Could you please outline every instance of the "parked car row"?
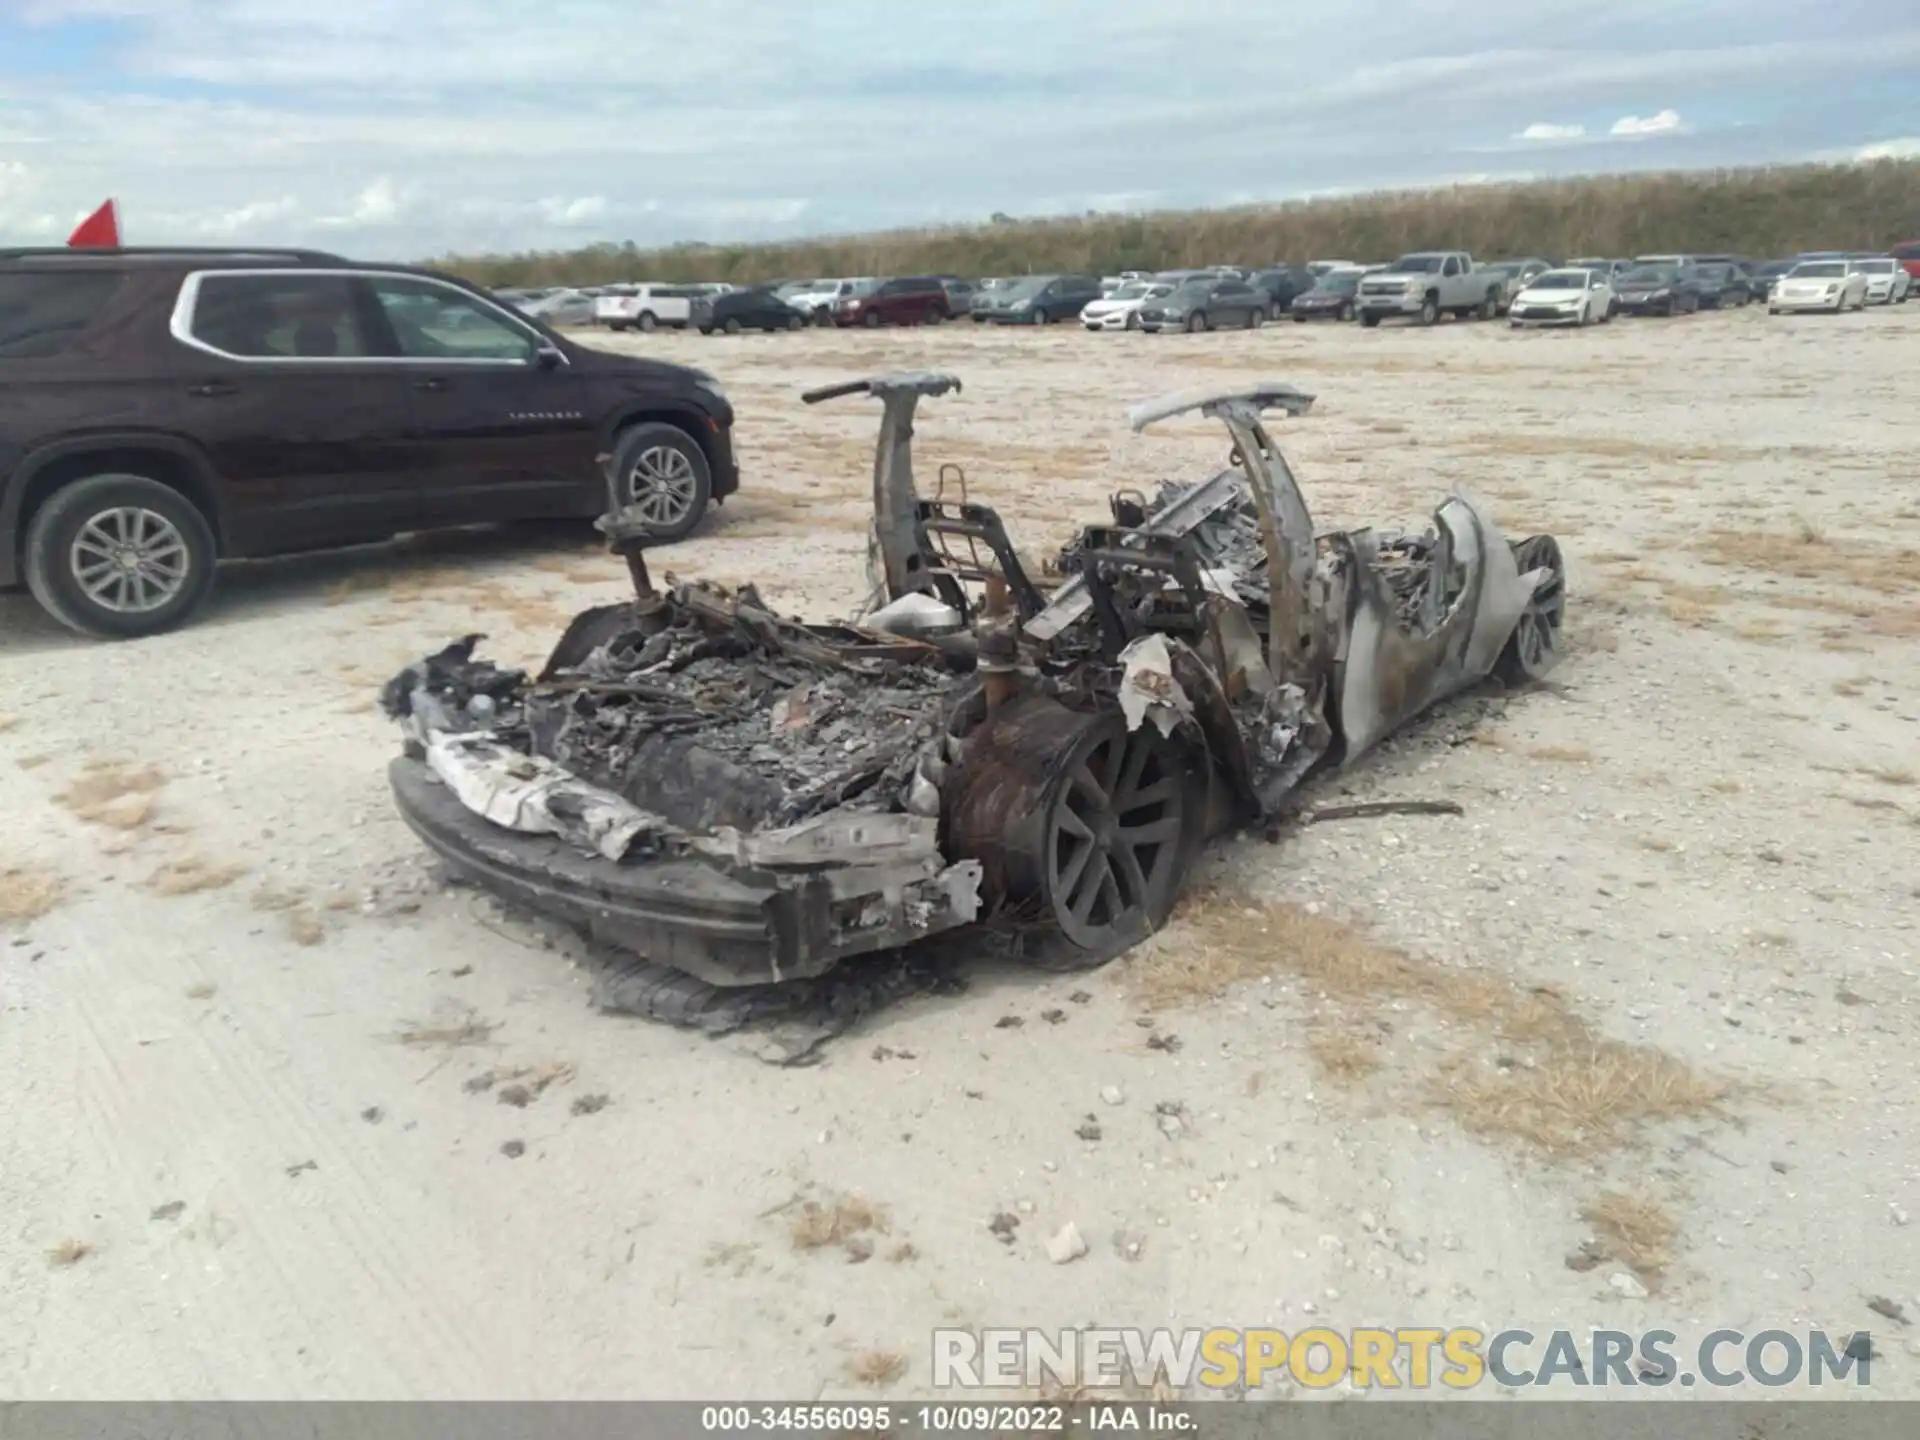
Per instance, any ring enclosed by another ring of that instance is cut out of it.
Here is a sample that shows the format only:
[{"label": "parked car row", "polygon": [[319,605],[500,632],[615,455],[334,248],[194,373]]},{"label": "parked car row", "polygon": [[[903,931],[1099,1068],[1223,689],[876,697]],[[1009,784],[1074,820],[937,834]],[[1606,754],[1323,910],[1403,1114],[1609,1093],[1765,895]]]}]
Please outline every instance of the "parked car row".
[{"label": "parked car row", "polygon": [[1444,317],[1509,318],[1515,327],[1606,322],[1618,314],[1674,316],[1765,301],[1773,311],[1904,302],[1920,271],[1920,241],[1881,254],[1815,252],[1760,263],[1735,255],[1647,254],[1635,258],[1575,257],[1563,263],[1535,256],[1481,263],[1465,251],[1417,251],[1378,265],[1331,258],[1262,268],[1221,265],[1112,275],[1032,274],[970,280],[951,275],[811,279],[756,286],[636,283],[585,289],[495,292],[521,312],[551,325],[599,324],[616,331],[692,327],[706,334],[799,329],[809,325],[870,328],[941,323],[964,315],[979,324],[1048,325],[1077,319],[1089,331],[1250,329],[1272,321],[1353,320],[1368,328],[1396,318],[1430,326]]}]

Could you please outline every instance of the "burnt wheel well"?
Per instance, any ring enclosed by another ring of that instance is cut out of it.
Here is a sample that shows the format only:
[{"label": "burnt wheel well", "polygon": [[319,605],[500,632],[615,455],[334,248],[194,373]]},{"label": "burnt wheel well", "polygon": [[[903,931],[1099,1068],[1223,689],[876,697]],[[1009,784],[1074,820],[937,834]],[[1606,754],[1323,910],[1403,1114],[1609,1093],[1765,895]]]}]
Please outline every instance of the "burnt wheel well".
[{"label": "burnt wheel well", "polygon": [[171,449],[137,445],[108,446],[61,455],[34,472],[26,484],[19,512],[18,529],[22,546],[36,511],[67,485],[91,475],[117,473],[143,475],[183,495],[205,518],[219,548],[224,550],[218,511],[210,487],[191,461]]}]

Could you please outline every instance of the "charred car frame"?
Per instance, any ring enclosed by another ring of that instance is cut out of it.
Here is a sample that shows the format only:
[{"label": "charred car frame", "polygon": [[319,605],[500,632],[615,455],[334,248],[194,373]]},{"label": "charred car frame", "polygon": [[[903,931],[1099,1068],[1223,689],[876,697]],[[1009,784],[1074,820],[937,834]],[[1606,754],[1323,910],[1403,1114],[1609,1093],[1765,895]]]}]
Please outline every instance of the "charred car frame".
[{"label": "charred car frame", "polygon": [[1223,831],[1273,820],[1306,776],[1349,764],[1422,710],[1496,672],[1511,683],[1541,676],[1558,658],[1566,591],[1560,553],[1550,535],[1509,542],[1472,498],[1449,495],[1422,532],[1319,531],[1267,421],[1307,413],[1314,398],[1282,383],[1178,393],[1131,410],[1134,430],[1193,411],[1225,424],[1231,464],[1206,480],[1114,495],[1111,523],[1085,528],[1047,581],[1028,573],[994,510],[965,499],[921,495],[913,474],[913,419],[920,400],[960,389],[948,374],[883,374],[805,394],[806,403],[865,394],[883,405],[873,481],[876,593],[862,617],[817,624],[781,616],[755,590],[691,581],[657,589],[645,567],[643,525],[617,504],[599,524],[634,576],[635,598],[577,615],[536,677],[474,659],[472,636],[396,675],[382,697],[407,739],[389,774],[401,814],[456,873],[506,898],[584,927],[605,943],[722,988],[818,977],[842,960],[994,918],[1027,927],[1039,964],[1094,965],[1133,944],[1167,918],[1196,851]]}]

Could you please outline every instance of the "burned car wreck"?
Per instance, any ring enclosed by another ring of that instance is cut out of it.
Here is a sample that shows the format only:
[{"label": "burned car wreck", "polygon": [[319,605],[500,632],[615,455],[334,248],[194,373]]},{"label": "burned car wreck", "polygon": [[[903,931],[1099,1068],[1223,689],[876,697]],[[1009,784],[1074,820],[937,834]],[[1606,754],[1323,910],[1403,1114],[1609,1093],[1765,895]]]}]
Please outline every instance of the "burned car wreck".
[{"label": "burned car wreck", "polygon": [[840,962],[991,920],[1034,938],[1027,955],[1050,966],[1097,964],[1164,922],[1198,849],[1224,831],[1271,821],[1309,775],[1348,765],[1413,715],[1494,673],[1514,682],[1540,676],[1558,659],[1566,582],[1556,541],[1542,534],[1511,543],[1471,498],[1450,495],[1422,532],[1317,531],[1268,419],[1306,414],[1314,398],[1279,383],[1175,394],[1131,410],[1134,430],[1193,411],[1225,424],[1231,463],[1208,479],[1114,496],[1110,523],[1085,528],[1047,578],[1030,575],[992,508],[918,490],[913,470],[913,419],[919,401],[960,388],[953,376],[917,373],[873,377],[805,394],[807,403],[865,394],[883,405],[873,481],[875,597],[856,620],[818,623],[783,617],[756,590],[689,581],[656,587],[645,565],[643,526],[616,506],[599,524],[635,579],[635,598],[577,615],[534,677],[475,658],[472,636],[394,676],[381,698],[406,735],[389,775],[401,815],[456,874],[507,899],[582,927],[603,943],[714,987],[768,986],[822,975]]}]

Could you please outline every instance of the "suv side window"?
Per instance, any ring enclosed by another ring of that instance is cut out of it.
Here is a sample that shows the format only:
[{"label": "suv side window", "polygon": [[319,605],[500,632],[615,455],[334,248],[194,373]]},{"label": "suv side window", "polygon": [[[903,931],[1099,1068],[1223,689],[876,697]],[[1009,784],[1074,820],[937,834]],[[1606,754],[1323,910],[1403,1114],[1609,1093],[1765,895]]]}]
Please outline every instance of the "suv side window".
[{"label": "suv side window", "polygon": [[122,281],[119,274],[108,271],[90,271],[61,274],[30,272],[0,275],[0,360],[29,360],[56,357],[92,323]]},{"label": "suv side window", "polygon": [[355,303],[354,281],[346,276],[264,272],[255,274],[210,274],[194,277],[198,285],[186,331],[194,343],[231,357],[275,360],[365,358],[376,355]]},{"label": "suv side window", "polygon": [[369,276],[369,284],[394,332],[400,356],[419,359],[482,360],[531,363],[539,345],[537,338],[491,307],[455,287],[420,277]]}]

